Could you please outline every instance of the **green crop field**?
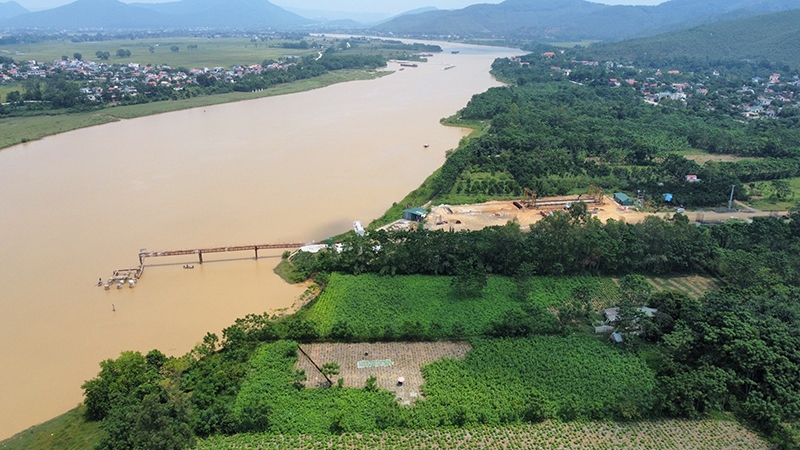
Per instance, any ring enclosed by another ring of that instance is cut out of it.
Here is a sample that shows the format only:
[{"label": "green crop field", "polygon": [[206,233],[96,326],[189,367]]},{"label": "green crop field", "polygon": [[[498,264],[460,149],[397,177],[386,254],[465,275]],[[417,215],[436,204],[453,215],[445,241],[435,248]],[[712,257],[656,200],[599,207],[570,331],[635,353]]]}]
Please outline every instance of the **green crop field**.
[{"label": "green crop field", "polygon": [[341,435],[303,435],[295,436],[256,434],[243,434],[227,437],[217,436],[201,441],[197,447],[202,450],[221,449],[286,449],[339,448],[356,450],[401,448],[406,449],[485,449],[489,448],[555,450],[569,449],[576,450],[632,450],[636,449],[671,450],[693,449],[698,450],[765,450],[772,447],[751,431],[732,421],[711,420],[697,421],[666,420],[655,422],[568,422],[551,421],[530,425],[517,425],[502,427],[445,428],[418,430],[393,429],[378,433],[349,433]]},{"label": "green crop field", "polygon": [[354,389],[303,389],[295,384],[296,377],[294,368],[297,357],[297,346],[296,342],[281,341],[261,346],[249,361],[250,370],[232,406],[232,415],[246,429],[256,431],[267,431],[293,434],[344,431],[376,431],[380,429],[378,422],[381,415],[391,417],[400,409],[392,394],[385,391]]},{"label": "green crop field", "polygon": [[560,419],[564,420],[613,418],[630,419],[646,416],[654,403],[655,375],[641,359],[592,336],[538,336],[522,339],[473,340],[473,348],[463,360],[444,359],[423,367],[425,401],[418,404],[418,415],[435,414],[446,414],[453,424],[478,423],[496,425],[524,420]]},{"label": "green crop field", "polygon": [[[418,324],[428,332],[421,335],[432,337],[482,334],[506,312],[521,309],[521,287],[510,278],[494,276],[488,278],[488,285],[477,298],[464,298],[454,295],[450,277],[419,276],[385,277],[374,275],[351,275],[333,274],[329,284],[319,299],[305,315],[315,322],[321,335],[329,335],[336,322],[346,322],[351,328],[356,339],[381,338],[389,327],[398,335],[410,324]],[[538,277],[527,280],[525,288],[527,303],[547,308],[558,307],[572,300],[575,289],[584,288],[591,293],[592,304],[598,310],[621,299],[619,289],[611,278],[585,277]]]},{"label": "green crop field", "polygon": [[[287,55],[300,56],[316,54],[316,49],[289,49],[278,47],[283,41],[271,41],[254,43],[246,38],[207,38],[174,37],[170,38],[145,38],[132,40],[126,39],[93,42],[49,41],[32,44],[14,44],[0,47],[1,55],[9,56],[19,61],[31,60],[51,62],[65,56],[72,58],[75,53],[80,53],[85,60],[99,61],[94,54],[98,51],[111,53],[110,63],[121,63],[134,62],[142,64],[167,65],[175,67],[199,68],[204,67],[229,67],[233,65],[250,65],[260,63],[266,59],[280,59]],[[118,58],[114,55],[119,48],[131,51],[131,57]],[[188,45],[197,45],[197,49],[189,50]],[[173,46],[180,48],[178,52],[170,51]]]},{"label": "green crop field", "polygon": [[528,282],[528,301],[540,306],[556,308],[573,300],[576,290],[583,290],[589,293],[593,311],[598,311],[616,304],[622,299],[620,290],[616,283],[610,278],[598,277],[533,277]]},{"label": "green crop field", "polygon": [[482,296],[471,299],[458,298],[452,292],[450,277],[417,276],[385,277],[373,275],[344,275],[335,273],[331,277],[329,284],[319,299],[308,312],[307,317],[317,322],[321,335],[329,335],[335,322],[344,321],[349,323],[356,338],[368,338],[381,335],[389,326],[397,332],[404,323],[419,322],[426,328],[433,326],[447,334],[453,333],[454,327],[466,335],[482,334],[490,322],[497,320],[504,311],[520,307],[513,297],[517,287],[510,279],[491,276]]},{"label": "green crop field", "polygon": [[[613,418],[632,419],[645,417],[652,408],[654,400],[655,376],[642,359],[595,338],[584,336],[538,336],[524,339],[476,340],[463,360],[444,358],[423,367],[422,398],[413,406],[401,407],[393,393],[366,384],[363,389],[336,387],[325,389],[302,389],[300,372],[296,372],[297,344],[288,340],[262,345],[250,359],[248,373],[232,405],[231,416],[239,425],[240,430],[290,434],[358,431],[372,432],[391,427],[422,429],[439,426],[500,425],[552,419],[564,420]],[[362,368],[365,381],[371,371]]]}]

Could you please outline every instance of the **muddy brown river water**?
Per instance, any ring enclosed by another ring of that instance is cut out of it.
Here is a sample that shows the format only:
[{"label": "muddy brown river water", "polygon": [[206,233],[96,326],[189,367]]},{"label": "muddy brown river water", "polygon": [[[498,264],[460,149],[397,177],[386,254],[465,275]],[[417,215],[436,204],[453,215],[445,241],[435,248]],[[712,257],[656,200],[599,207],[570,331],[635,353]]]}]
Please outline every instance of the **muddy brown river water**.
[{"label": "muddy brown river water", "polygon": [[[304,290],[285,283],[272,273],[281,252],[261,252],[257,261],[248,253],[208,255],[200,266],[193,257],[151,259],[137,287],[105,291],[95,286],[99,277],[108,278],[114,269],[137,266],[137,251],[320,240],[348,230],[355,219],[368,223],[417,186],[444,161],[444,152],[455,147],[466,130],[440,126],[439,120],[463,107],[473,95],[498,84],[488,73],[495,57],[514,55],[514,50],[450,44],[427,63],[375,80],[341,84],[308,92],[150,116],[66,133],[0,151],[0,434],[0,439],[64,412],[82,401],[81,383],[97,374],[100,360],[117,357],[121,351],[159,349],[174,356],[188,352],[207,331],[218,332],[246,314],[291,307]],[[187,262],[195,265],[193,271],[181,268]]]}]

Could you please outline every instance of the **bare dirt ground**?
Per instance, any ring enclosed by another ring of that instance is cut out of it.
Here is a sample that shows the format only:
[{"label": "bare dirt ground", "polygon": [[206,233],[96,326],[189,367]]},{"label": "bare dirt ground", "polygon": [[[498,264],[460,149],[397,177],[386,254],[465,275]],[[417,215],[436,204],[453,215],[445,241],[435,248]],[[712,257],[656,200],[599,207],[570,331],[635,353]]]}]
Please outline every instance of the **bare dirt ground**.
[{"label": "bare dirt ground", "polygon": [[[423,382],[421,367],[444,357],[462,359],[472,347],[467,342],[398,342],[396,343],[355,343],[351,344],[335,343],[304,344],[300,346],[320,368],[325,363],[339,363],[340,373],[329,378],[335,383],[340,378],[344,378],[344,386],[358,388],[364,387],[367,377],[376,376],[378,388],[395,392],[398,399],[404,405],[412,404],[421,394],[420,388]],[[306,387],[317,387],[326,384],[324,377],[301,352],[295,369],[304,370],[307,377]],[[391,360],[392,366],[359,368],[357,362],[373,362]],[[402,386],[398,385],[399,376],[405,379]]]},{"label": "bare dirt ground", "polygon": [[656,291],[671,290],[675,290],[683,292],[692,297],[697,298],[701,297],[710,291],[717,290],[719,287],[716,281],[710,278],[694,275],[696,276],[660,277],[648,278],[648,282]]},{"label": "bare dirt ground", "polygon": [[740,157],[733,155],[709,154],[699,154],[697,155],[685,155],[684,158],[690,160],[694,161],[701,165],[708,161],[725,162],[736,162],[746,160],[756,160],[757,158]]},{"label": "bare dirt ground", "polygon": [[[432,230],[477,230],[491,226],[503,225],[515,219],[524,230],[549,214],[563,211],[563,205],[557,205],[533,208],[518,209],[511,201],[492,201],[479,204],[451,206],[445,205],[433,206],[426,219],[425,228]],[[591,203],[587,204],[588,210],[602,222],[612,219],[629,223],[637,223],[645,220],[647,216],[671,217],[675,212],[648,213],[636,211],[634,207],[622,207],[607,197],[604,204],[598,205]],[[700,221],[722,222],[728,220],[746,220],[756,216],[769,216],[770,212],[751,210],[720,213],[712,211],[684,211],[691,222]],[[541,198],[538,202],[549,202],[572,199],[577,197]]]}]

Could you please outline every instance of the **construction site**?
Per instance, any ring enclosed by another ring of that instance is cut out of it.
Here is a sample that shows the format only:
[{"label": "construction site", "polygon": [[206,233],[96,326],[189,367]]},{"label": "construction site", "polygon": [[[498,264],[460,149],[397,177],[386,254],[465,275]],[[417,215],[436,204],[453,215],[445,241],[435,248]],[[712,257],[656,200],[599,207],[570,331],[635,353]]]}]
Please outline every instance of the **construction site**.
[{"label": "construction site", "polygon": [[[423,223],[426,229],[451,231],[470,230],[479,230],[486,227],[502,225],[515,220],[524,229],[550,215],[567,211],[575,204],[581,202],[586,204],[587,211],[602,222],[612,219],[632,223],[642,222],[647,216],[657,216],[667,219],[672,217],[676,211],[643,212],[636,205],[624,206],[608,195],[600,188],[591,185],[586,194],[554,197],[538,197],[534,191],[526,188],[522,198],[517,200],[493,201],[477,204],[432,206]],[[753,217],[775,215],[774,212],[759,211],[750,208],[738,210],[729,209],[712,211],[679,211],[693,222],[704,224],[721,223],[730,220],[748,220]],[[640,199],[635,199],[639,205]]]},{"label": "construction site", "polygon": [[586,194],[554,197],[538,197],[536,192],[525,187],[523,197],[518,200],[494,201],[479,204],[461,205],[454,206],[448,205],[433,206],[425,221],[425,228],[432,230],[476,230],[491,226],[503,225],[515,219],[521,226],[526,227],[552,214],[570,209],[575,203],[586,203],[587,211],[603,220],[610,218],[617,219],[619,214],[627,211],[623,209],[619,211],[615,202],[607,197],[602,189],[592,186]]}]

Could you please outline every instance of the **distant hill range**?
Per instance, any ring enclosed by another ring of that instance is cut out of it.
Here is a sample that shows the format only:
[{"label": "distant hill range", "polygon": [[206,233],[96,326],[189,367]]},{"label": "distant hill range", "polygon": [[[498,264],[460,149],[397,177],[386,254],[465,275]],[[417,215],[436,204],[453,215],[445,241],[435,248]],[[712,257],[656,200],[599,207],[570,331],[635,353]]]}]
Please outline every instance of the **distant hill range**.
[{"label": "distant hill range", "polygon": [[4,3],[0,3],[0,19],[6,19],[25,14],[29,12],[29,11],[14,1],[9,1]]},{"label": "distant hill range", "polygon": [[673,0],[654,6],[612,6],[580,0],[507,0],[498,4],[477,4],[459,10],[449,11],[440,10],[402,16],[374,27],[375,31],[384,34],[419,36],[438,36],[455,35],[465,37],[498,37],[564,41],[617,40],[654,35],[678,29],[767,13],[800,8],[800,0]]},{"label": "distant hill range", "polygon": [[404,15],[413,14],[436,10],[436,7],[428,6],[414,9],[392,16],[385,13],[350,11],[342,11],[309,9],[286,7],[286,9],[311,20],[316,24],[321,24],[325,25],[334,24],[344,24],[351,27],[363,29],[383,23]]},{"label": "distant hill range", "polygon": [[749,59],[753,61],[767,60],[796,66],[800,65],[800,52],[797,47],[800,42],[800,10],[791,10],[696,27],[655,36],[612,43],[603,43],[590,46],[585,52],[587,57],[604,60],[627,61],[635,61],[645,55],[650,59],[658,60],[688,56],[715,59]]},{"label": "distant hill range", "polygon": [[260,29],[279,28],[283,29],[307,25],[309,20],[281,8],[265,0],[186,0],[164,3],[137,3],[128,4],[115,0],[78,0],[72,3],[52,9],[18,15],[12,18],[0,21],[0,28],[73,29],[137,29],[219,28],[256,28]]}]

